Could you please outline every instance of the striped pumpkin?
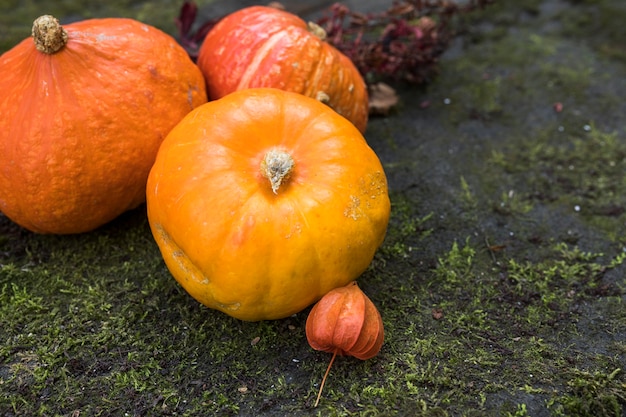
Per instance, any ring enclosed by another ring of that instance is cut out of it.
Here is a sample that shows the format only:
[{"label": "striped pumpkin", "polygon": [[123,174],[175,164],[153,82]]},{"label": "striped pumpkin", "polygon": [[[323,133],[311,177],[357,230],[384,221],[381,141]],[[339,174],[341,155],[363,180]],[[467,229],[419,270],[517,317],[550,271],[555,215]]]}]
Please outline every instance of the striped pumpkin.
[{"label": "striped pumpkin", "polygon": [[365,131],[368,118],[368,98],[366,84],[351,60],[325,41],[325,31],[314,23],[307,23],[294,14],[270,7],[252,6],[235,12],[223,18],[207,35],[199,51],[198,65],[206,78],[208,98],[217,99],[237,90],[258,87],[270,87],[298,93],[320,100],[351,121],[361,132]]}]

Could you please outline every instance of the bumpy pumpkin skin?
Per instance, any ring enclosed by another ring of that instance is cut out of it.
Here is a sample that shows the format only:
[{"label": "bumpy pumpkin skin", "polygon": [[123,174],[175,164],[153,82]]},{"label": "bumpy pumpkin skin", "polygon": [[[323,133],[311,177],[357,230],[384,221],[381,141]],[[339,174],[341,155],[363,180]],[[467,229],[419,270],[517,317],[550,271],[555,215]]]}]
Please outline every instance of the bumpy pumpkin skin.
[{"label": "bumpy pumpkin skin", "polygon": [[[190,295],[207,306],[247,321],[283,318],[300,311],[334,288],[345,285],[356,278],[366,269],[385,236],[390,210],[386,178],[378,157],[351,123],[318,101],[298,94],[275,89],[260,88],[239,91],[203,105],[190,113],[172,130],[161,146],[148,180],[147,191],[148,217],[153,234],[169,270]],[[277,149],[291,155],[294,163],[292,171],[275,192],[260,168],[267,152]]]},{"label": "bumpy pumpkin skin", "polygon": [[207,100],[203,76],[197,67],[172,37],[155,28],[131,19],[110,18],[81,21],[64,26],[68,36],[67,44],[56,53],[48,54],[37,50],[32,38],[28,38],[0,57],[0,194],[0,211],[17,223],[33,232],[66,234],[90,231],[144,202],[147,177],[160,144],[172,127],[190,111]]},{"label": "bumpy pumpkin skin", "polygon": [[288,12],[265,6],[251,6],[237,11],[223,18],[206,36],[199,52],[198,64],[206,79],[209,98],[216,99],[237,90],[256,87],[271,87],[299,93],[321,100],[355,124],[361,132],[365,131],[368,118],[368,98],[366,85],[356,67],[345,55],[313,33],[302,19]]}]

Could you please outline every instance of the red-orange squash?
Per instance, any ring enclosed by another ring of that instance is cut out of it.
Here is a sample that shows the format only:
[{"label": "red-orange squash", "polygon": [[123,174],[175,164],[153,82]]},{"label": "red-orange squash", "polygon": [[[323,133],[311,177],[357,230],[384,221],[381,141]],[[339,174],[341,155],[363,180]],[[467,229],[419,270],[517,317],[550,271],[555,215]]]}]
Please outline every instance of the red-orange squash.
[{"label": "red-orange squash", "polygon": [[359,276],[368,266],[385,235],[390,213],[390,204],[385,173],[377,156],[354,125],[322,103],[302,95],[277,89],[259,88],[239,91],[199,107],[186,116],[164,140],[148,179],[147,192],[148,219],[155,239],[171,273],[190,295],[205,305],[240,319],[252,321],[283,318],[300,311],[334,288],[345,285]]},{"label": "red-orange squash", "polygon": [[33,38],[26,39],[0,57],[0,211],[17,223],[33,232],[66,234],[90,231],[144,202],[147,177],[160,144],[169,131],[190,111],[207,100],[203,75],[174,38],[155,28],[131,19],[115,18],[86,20],[62,26],[51,16],[42,16],[33,23]]},{"label": "red-orange squash", "polygon": [[300,93],[324,102],[355,124],[361,132],[365,131],[368,118],[368,98],[366,86],[359,72],[350,59],[324,40],[325,34],[322,28],[312,23],[308,24],[294,14],[274,8],[262,6],[252,6],[237,11],[225,17],[207,34],[199,51],[198,64],[206,79],[209,98],[215,99],[237,90],[256,87],[272,87]]}]

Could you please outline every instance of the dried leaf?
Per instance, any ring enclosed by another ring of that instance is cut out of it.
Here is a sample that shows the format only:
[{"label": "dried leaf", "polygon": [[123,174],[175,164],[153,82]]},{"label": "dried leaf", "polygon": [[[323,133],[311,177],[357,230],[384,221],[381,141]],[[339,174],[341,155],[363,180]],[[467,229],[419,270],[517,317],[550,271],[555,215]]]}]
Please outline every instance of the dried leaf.
[{"label": "dried leaf", "polygon": [[379,82],[368,86],[369,102],[369,115],[380,115],[384,116],[388,114],[390,110],[396,106],[399,100],[399,98],[394,88],[382,82]]}]

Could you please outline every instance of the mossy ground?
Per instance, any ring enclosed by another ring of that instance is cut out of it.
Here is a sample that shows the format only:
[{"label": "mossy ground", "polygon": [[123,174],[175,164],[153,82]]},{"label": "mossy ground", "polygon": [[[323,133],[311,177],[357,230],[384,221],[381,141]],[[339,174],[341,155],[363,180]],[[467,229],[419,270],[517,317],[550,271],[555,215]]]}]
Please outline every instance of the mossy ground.
[{"label": "mossy ground", "polygon": [[[78,236],[44,236],[31,234],[0,217],[0,415],[91,416],[239,415],[608,416],[626,416],[626,168],[624,21],[626,12],[621,1],[506,1],[471,16],[466,30],[441,63],[441,74],[425,88],[401,88],[402,104],[390,117],[372,120],[366,136],[383,161],[390,182],[392,217],[387,239],[368,270],[358,281],[382,313],[387,339],[379,356],[365,362],[345,357],[335,361],[319,407],[311,408],[330,355],[309,349],[304,333],[306,311],[287,319],[255,323],[242,322],[203,307],[189,297],[170,276],[151,237],[143,206],[96,231]],[[554,111],[554,102],[563,104],[562,112]]]}]

